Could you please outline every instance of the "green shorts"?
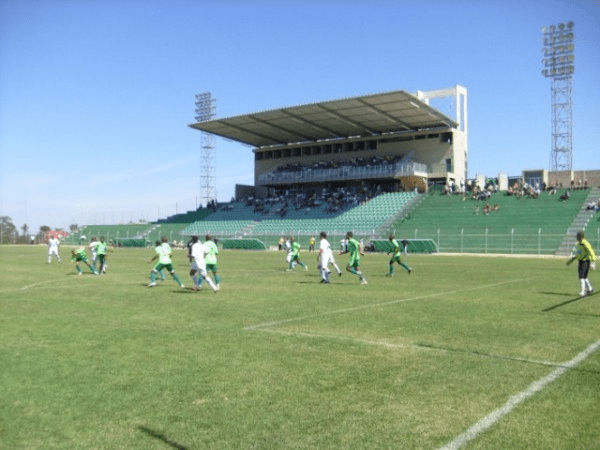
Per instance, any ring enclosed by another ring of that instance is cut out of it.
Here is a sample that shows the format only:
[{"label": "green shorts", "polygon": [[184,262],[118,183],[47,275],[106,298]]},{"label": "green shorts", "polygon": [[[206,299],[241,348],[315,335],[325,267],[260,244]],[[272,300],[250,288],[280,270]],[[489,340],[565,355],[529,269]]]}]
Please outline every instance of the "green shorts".
[{"label": "green shorts", "polygon": [[88,263],[88,259],[87,256],[79,256],[79,255],[74,258],[74,261],[79,262],[81,262]]},{"label": "green shorts", "polygon": [[218,265],[216,264],[206,264],[206,267],[207,271],[210,271],[214,273],[218,272]]},{"label": "green shorts", "polygon": [[394,260],[395,261],[399,264],[401,264],[401,255],[398,253],[393,255],[389,262],[389,264],[393,264]]},{"label": "green shorts", "polygon": [[168,269],[166,270],[170,273],[173,273],[174,271],[174,267],[171,263],[167,264],[158,263],[154,266],[153,270],[157,271],[155,272],[159,272],[163,269]]},{"label": "green shorts", "polygon": [[358,258],[353,258],[348,262],[348,266],[355,268],[355,269],[359,267],[360,265],[360,258],[356,257]]}]

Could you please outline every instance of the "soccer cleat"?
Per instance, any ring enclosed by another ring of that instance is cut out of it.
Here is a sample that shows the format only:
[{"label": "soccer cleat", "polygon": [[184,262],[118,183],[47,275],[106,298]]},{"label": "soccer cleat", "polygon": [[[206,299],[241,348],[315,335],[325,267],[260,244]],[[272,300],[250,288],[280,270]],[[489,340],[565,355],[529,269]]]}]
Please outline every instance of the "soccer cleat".
[{"label": "soccer cleat", "polygon": [[305,265],[305,271],[308,271],[309,270],[307,265],[306,267]]},{"label": "soccer cleat", "polygon": [[412,271],[412,268],[409,268],[408,271],[409,276],[410,275]]},{"label": "soccer cleat", "polygon": [[78,276],[82,276],[82,272],[78,272]]},{"label": "soccer cleat", "polygon": [[392,277],[395,275],[392,273],[388,273],[384,276],[388,277]]},{"label": "soccer cleat", "polygon": [[342,276],[342,272],[340,272],[337,274],[341,277]]},{"label": "soccer cleat", "polygon": [[584,297],[586,296],[586,292],[580,292],[579,295],[579,297]]},{"label": "soccer cleat", "polygon": [[180,288],[184,288],[185,287],[184,284],[180,284]]},{"label": "soccer cleat", "polygon": [[155,282],[152,282],[148,284],[148,287],[154,287],[156,285]]},{"label": "soccer cleat", "polygon": [[360,284],[364,285],[368,284],[366,279],[362,279],[360,282]]}]

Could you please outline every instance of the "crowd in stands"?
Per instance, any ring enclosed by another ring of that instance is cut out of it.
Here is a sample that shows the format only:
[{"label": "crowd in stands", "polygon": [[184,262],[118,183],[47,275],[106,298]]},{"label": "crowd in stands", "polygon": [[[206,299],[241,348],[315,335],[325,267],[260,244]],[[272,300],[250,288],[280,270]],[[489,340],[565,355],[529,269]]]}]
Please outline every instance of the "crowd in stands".
[{"label": "crowd in stands", "polygon": [[485,183],[485,187],[482,189],[476,184],[474,180],[468,180],[466,183],[464,179],[461,179],[459,183],[455,183],[453,180],[449,180],[447,184],[443,187],[442,192],[443,195],[462,195],[464,201],[469,195],[474,200],[486,200],[490,199],[492,195],[498,191],[498,186],[495,180],[489,180]]},{"label": "crowd in stands", "polygon": [[337,161],[320,161],[311,165],[304,165],[300,163],[292,163],[277,167],[274,171],[275,173],[288,172],[309,172],[313,170],[328,169],[334,169],[348,167],[369,167],[390,164],[394,164],[401,161],[404,155],[391,156],[390,154],[382,157],[378,156],[360,157],[351,160]]},{"label": "crowd in stands", "polygon": [[251,207],[255,213],[268,214],[275,214],[283,219],[291,210],[298,211],[304,211],[308,215],[312,209],[318,209],[330,214],[338,214],[349,208],[363,204],[370,199],[387,191],[380,185],[376,186],[366,184],[362,185],[350,185],[336,188],[324,187],[319,190],[305,190],[298,188],[276,190],[273,195],[261,198],[250,197],[245,200],[246,206]]}]

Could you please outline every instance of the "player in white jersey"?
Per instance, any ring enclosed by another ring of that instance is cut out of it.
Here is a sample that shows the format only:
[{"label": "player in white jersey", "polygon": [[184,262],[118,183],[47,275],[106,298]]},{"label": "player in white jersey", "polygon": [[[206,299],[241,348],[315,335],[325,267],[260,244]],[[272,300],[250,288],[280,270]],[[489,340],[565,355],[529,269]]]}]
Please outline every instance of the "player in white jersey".
[{"label": "player in white jersey", "polygon": [[96,250],[97,244],[97,237],[93,236],[89,245],[88,244],[88,248],[91,254],[91,265],[96,271],[96,266],[97,254]]},{"label": "player in white jersey", "polygon": [[209,249],[200,243],[197,236],[193,236],[192,239],[191,254],[192,264],[191,271],[198,274],[195,277],[191,276],[194,283],[193,291],[200,290],[201,279],[205,279],[216,294],[219,290],[219,289],[208,275],[206,268],[205,257],[209,252]]},{"label": "player in white jersey", "polygon": [[52,256],[55,256],[58,262],[61,263],[61,259],[59,253],[60,240],[58,238],[54,237],[49,239],[48,244],[48,265],[49,263],[50,265]]},{"label": "player in white jersey", "polygon": [[[290,238],[288,237],[285,242],[286,257],[286,261],[289,267],[292,257],[292,242]],[[292,262],[292,268],[295,268],[296,264],[296,262]]]},{"label": "player in white jersey", "polygon": [[320,249],[319,254],[317,258],[318,263],[318,267],[321,273],[322,279],[321,283],[329,284],[330,280],[329,275],[331,272],[327,265],[332,264],[336,270],[339,276],[341,276],[342,272],[335,262],[332,250],[330,244],[327,239],[327,236],[326,232],[320,232]]}]

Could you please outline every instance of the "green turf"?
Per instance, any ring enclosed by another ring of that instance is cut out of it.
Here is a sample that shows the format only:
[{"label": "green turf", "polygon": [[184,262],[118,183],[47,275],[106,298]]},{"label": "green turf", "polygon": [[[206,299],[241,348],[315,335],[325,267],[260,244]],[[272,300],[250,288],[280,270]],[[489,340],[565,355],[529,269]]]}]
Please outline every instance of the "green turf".
[{"label": "green turf", "polygon": [[[362,262],[369,284],[362,287],[354,275],[333,276],[331,285],[320,285],[315,254],[301,254],[310,271],[287,272],[283,253],[222,251],[218,262],[223,276],[222,292],[191,292],[184,251],[176,251],[174,262],[187,287],[181,290],[171,278],[154,288],[147,288],[151,250],[117,249],[108,255],[109,269],[107,276],[77,275],[69,262],[46,264],[45,247],[0,247],[0,449],[438,449],[466,431],[469,427],[600,340],[600,294],[572,302],[579,288],[575,266],[565,267],[564,260],[410,255],[405,259],[414,269],[410,276],[398,265],[395,277],[387,279],[387,256],[369,253]],[[470,449],[600,449],[600,349],[525,401],[463,448]],[[596,288],[600,288],[598,271],[589,276]],[[338,256],[338,264],[345,265],[348,256]]]}]

